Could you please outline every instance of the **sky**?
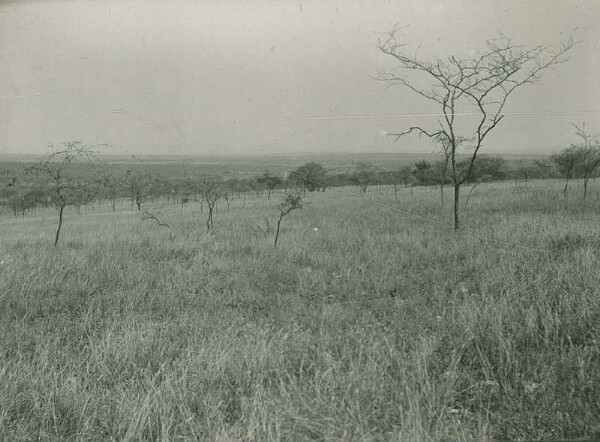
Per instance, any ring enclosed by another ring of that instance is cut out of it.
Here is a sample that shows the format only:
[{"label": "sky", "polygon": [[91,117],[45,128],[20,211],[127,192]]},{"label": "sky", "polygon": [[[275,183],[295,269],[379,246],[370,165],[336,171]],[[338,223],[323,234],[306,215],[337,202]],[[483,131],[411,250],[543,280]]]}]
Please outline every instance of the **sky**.
[{"label": "sky", "polygon": [[0,154],[45,153],[49,144],[78,139],[88,144],[106,144],[103,153],[131,155],[242,155],[311,152],[326,153],[431,152],[432,144],[415,136],[396,141],[385,134],[401,131],[413,125],[436,128],[437,117],[422,115],[440,112],[435,106],[410,91],[397,86],[390,88],[373,78],[380,68],[394,66],[377,48],[378,37],[398,23],[408,48],[426,57],[469,56],[500,31],[524,46],[558,43],[573,31],[581,42],[572,50],[570,60],[545,74],[541,84],[523,88],[508,100],[506,117],[483,145],[482,153],[535,154],[556,152],[577,140],[570,123],[585,123],[591,132],[600,130],[600,0],[197,0],[102,0],[0,1]]}]

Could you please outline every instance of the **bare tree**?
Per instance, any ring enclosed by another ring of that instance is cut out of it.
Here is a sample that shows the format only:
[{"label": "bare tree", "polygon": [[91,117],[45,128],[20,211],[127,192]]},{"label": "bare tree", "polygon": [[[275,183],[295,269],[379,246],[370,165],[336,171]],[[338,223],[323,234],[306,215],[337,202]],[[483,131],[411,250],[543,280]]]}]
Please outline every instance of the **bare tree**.
[{"label": "bare tree", "polygon": [[407,179],[406,172],[402,170],[390,170],[385,172],[386,177],[387,181],[391,184],[394,194],[394,202],[397,202],[398,198],[398,193],[401,183],[405,183]]},{"label": "bare tree", "polygon": [[112,179],[107,181],[105,185],[105,189],[106,197],[110,200],[111,204],[112,211],[116,213],[116,201],[119,196],[119,191],[123,185],[121,181]]},{"label": "bare tree", "polygon": [[515,179],[522,177],[526,184],[530,177],[535,177],[538,172],[538,166],[535,164],[530,164],[526,163],[516,168],[515,173]]},{"label": "bare tree", "polygon": [[[511,39],[501,34],[496,39],[488,41],[486,49],[475,56],[462,58],[452,55],[443,59],[438,58],[431,61],[422,60],[417,53],[407,52],[404,44],[397,39],[398,26],[380,39],[378,46],[382,53],[393,58],[397,66],[392,70],[381,70],[376,78],[389,84],[403,86],[439,107],[442,115],[437,126],[432,128],[413,126],[402,132],[388,135],[398,139],[412,132],[446,144],[450,152],[450,178],[454,187],[454,228],[459,230],[459,202],[461,185],[471,177],[474,162],[485,139],[504,117],[504,109],[508,99],[515,91],[523,86],[538,83],[544,72],[566,61],[568,53],[576,43],[572,36],[555,49],[548,46],[538,46],[528,49],[513,43]],[[457,168],[457,154],[464,149],[469,152],[469,164],[465,171]],[[470,125],[470,118],[460,118],[465,114],[476,117],[476,123]],[[467,128],[467,135],[461,135],[458,131]],[[430,87],[424,86],[423,79],[430,81]]]},{"label": "bare tree", "polygon": [[81,206],[87,207],[87,206],[95,201],[98,195],[99,191],[99,187],[94,187],[94,188],[87,186],[82,186],[77,189],[74,189],[72,193],[71,203],[76,209],[78,214],[81,214]]},{"label": "bare tree", "polygon": [[280,226],[282,221],[284,217],[294,210],[302,208],[302,195],[299,193],[286,193],[282,202],[278,205],[279,211],[279,216],[277,224],[275,237],[274,242],[274,246],[276,249],[277,245],[280,231]]},{"label": "bare tree", "polygon": [[190,178],[188,180],[189,186],[199,194],[206,203],[208,209],[208,213],[206,222],[207,230],[210,231],[213,227],[213,216],[214,210],[217,204],[218,200],[222,198],[225,192],[223,184],[213,179],[205,179],[198,181]]},{"label": "bare tree", "polygon": [[271,193],[275,188],[279,187],[283,184],[283,180],[276,176],[271,175],[268,169],[263,175],[257,178],[257,182],[267,190],[267,199],[270,200]]},{"label": "bare tree", "polygon": [[58,223],[53,246],[57,246],[62,228],[65,207],[71,204],[76,205],[80,199],[82,194],[86,194],[88,199],[97,194],[105,179],[98,177],[93,178],[77,176],[73,169],[73,164],[79,161],[92,162],[95,146],[84,145],[81,141],[70,141],[56,145],[50,144],[51,153],[43,157],[40,161],[26,169],[26,173],[34,173],[47,176],[49,180],[47,185],[54,195],[53,201],[58,211]]},{"label": "bare tree", "polygon": [[137,210],[141,212],[142,204],[148,200],[152,184],[152,177],[148,175],[137,174],[129,170],[126,173],[126,181],[128,182],[130,189],[130,194],[133,210],[133,204],[137,205]]},{"label": "bare tree", "polygon": [[222,189],[222,198],[224,199],[227,206],[227,213],[229,213],[230,209],[230,203],[232,199],[233,196],[230,189],[225,186],[223,186]]},{"label": "bare tree", "polygon": [[434,165],[434,175],[433,179],[438,183],[440,189],[441,205],[443,208],[444,204],[444,188],[448,178],[448,169],[452,153],[452,149],[450,144],[445,136],[441,135],[433,138],[434,142],[440,150],[443,155],[443,160]]},{"label": "bare tree", "polygon": [[553,167],[550,161],[546,160],[534,160],[534,164],[542,178],[546,179],[549,178],[551,172]]},{"label": "bare tree", "polygon": [[373,184],[375,180],[375,175],[376,171],[372,163],[366,162],[358,162],[353,164],[354,170],[349,180],[356,185],[362,192],[364,195],[367,191],[369,186]]},{"label": "bare tree", "polygon": [[558,171],[566,178],[565,185],[563,191],[563,195],[566,199],[567,195],[569,182],[572,178],[577,166],[579,160],[580,154],[578,151],[577,147],[571,146],[573,147],[568,148],[557,154],[554,154],[551,158],[557,167]]},{"label": "bare tree", "polygon": [[577,171],[583,179],[584,192],[583,199],[585,200],[587,196],[588,184],[590,179],[600,164],[600,134],[591,134],[587,132],[584,122],[580,127],[573,123],[571,124],[575,129],[578,136],[582,142],[573,146],[577,148],[578,160],[576,166]]},{"label": "bare tree", "polygon": [[444,188],[448,181],[448,177],[449,157],[445,157],[444,160],[438,161],[432,165],[432,170],[431,179],[436,183],[439,188],[440,192],[440,200],[442,208],[444,207]]}]

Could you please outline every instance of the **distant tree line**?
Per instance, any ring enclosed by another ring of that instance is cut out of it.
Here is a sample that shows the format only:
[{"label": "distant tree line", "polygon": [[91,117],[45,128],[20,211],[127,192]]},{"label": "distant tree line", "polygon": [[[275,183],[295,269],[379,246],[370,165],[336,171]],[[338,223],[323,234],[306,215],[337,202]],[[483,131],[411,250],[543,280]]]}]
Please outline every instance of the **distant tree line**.
[{"label": "distant tree line", "polygon": [[[58,162],[47,159],[43,163],[24,167],[30,174],[10,177],[0,189],[0,210],[20,217],[49,207],[74,206],[78,212],[93,205],[103,205],[116,212],[116,201],[129,200],[132,210],[141,211],[148,202],[161,200],[181,205],[182,210],[191,202],[199,202],[202,212],[206,207],[208,216],[207,225],[212,226],[212,212],[218,202],[229,206],[232,200],[239,199],[245,204],[248,195],[270,199],[274,192],[296,189],[302,193],[324,191],[330,187],[355,187],[358,192],[365,194],[374,187],[388,186],[392,188],[397,199],[399,189],[404,187],[435,186],[439,188],[443,204],[444,186],[452,184],[446,157],[436,161],[421,160],[395,169],[378,167],[369,162],[354,162],[344,171],[332,171],[315,162],[306,163],[279,176],[269,171],[248,178],[234,177],[185,176],[161,177],[139,170],[128,169],[121,173],[102,172],[102,168],[92,168],[83,172],[81,165],[68,161]],[[597,177],[600,171],[600,144],[597,136],[586,134],[584,126],[575,126],[582,141],[547,159],[525,160],[517,166],[509,164],[503,157],[479,155],[471,165],[471,159],[467,157],[456,164],[457,171],[473,167],[466,184],[476,184],[495,181],[559,178],[565,179],[565,196],[571,179],[582,179],[584,184],[584,198],[587,194],[588,182]],[[64,171],[60,179],[68,181],[72,186],[62,193],[63,197],[57,191],[56,179],[46,175],[60,164]],[[44,175],[44,179],[36,178],[35,174]],[[93,181],[93,186],[80,184]],[[66,176],[73,169],[76,173]],[[79,144],[72,147],[82,149]]]}]

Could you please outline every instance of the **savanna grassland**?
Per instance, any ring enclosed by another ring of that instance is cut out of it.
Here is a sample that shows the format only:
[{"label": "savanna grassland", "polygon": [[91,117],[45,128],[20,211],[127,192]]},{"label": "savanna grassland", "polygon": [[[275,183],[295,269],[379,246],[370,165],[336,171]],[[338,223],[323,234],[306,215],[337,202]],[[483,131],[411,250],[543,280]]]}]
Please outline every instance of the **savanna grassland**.
[{"label": "savanna grassland", "polygon": [[441,208],[438,189],[401,188],[396,202],[391,188],[371,189],[364,197],[347,187],[307,193],[304,204],[283,220],[279,248],[273,248],[273,230],[282,193],[233,201],[229,210],[221,203],[214,217],[214,231],[208,234],[199,204],[150,203],[150,207],[170,228],[145,219],[123,199],[114,213],[105,208],[79,214],[67,208],[61,241],[56,249],[52,244],[57,212],[49,208],[23,218],[2,215],[0,223],[0,432],[6,438],[124,439],[227,438],[268,439],[400,439],[433,438],[538,439],[600,437],[600,188],[592,183],[586,203],[580,197],[578,181],[564,200],[559,180],[481,184],[463,207],[464,230],[456,233],[450,227],[424,218],[451,222],[451,205]]}]

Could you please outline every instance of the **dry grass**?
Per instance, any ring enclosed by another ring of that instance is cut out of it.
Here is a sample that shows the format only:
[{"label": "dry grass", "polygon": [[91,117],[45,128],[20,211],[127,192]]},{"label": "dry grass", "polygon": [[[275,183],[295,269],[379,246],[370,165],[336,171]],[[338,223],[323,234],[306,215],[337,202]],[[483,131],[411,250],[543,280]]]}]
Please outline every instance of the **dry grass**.
[{"label": "dry grass", "polygon": [[[223,206],[215,216],[215,234],[206,234],[199,207],[157,206],[175,234],[128,210],[125,202],[117,214],[66,215],[63,242],[57,250],[52,247],[53,211],[33,219],[0,218],[0,336],[0,435],[10,438],[78,438],[158,439],[211,437],[271,439],[489,438],[512,439],[600,437],[600,196],[596,185],[585,205],[573,194],[570,201],[560,199],[560,183],[548,181],[517,188],[511,183],[483,185],[474,190],[465,213],[465,228],[500,241],[544,249],[540,252],[489,241],[406,216],[338,189],[308,195],[305,207],[284,221],[278,250],[271,246],[278,199],[235,201],[228,214]],[[437,190],[403,190],[396,208],[447,220],[450,208],[441,212]],[[373,190],[372,198],[394,205],[391,189]]]}]

